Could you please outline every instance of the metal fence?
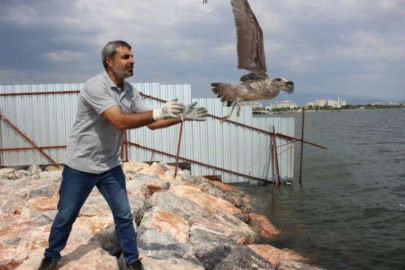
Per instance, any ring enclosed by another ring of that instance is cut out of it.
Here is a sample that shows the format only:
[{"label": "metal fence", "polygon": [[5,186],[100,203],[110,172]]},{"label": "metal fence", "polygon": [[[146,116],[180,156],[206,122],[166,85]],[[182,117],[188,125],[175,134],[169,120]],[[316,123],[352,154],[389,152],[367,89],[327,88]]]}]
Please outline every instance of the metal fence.
[{"label": "metal fence", "polygon": [[[271,136],[245,126],[250,126],[270,132],[273,125],[278,133],[294,137],[294,118],[266,117],[257,118],[252,116],[252,109],[248,106],[243,106],[240,117],[235,114],[229,119],[243,125],[226,122],[221,124],[219,120],[211,117],[205,122],[184,122],[180,156],[200,163],[191,163],[191,170],[193,175],[221,175],[224,183],[247,182],[249,178],[236,175],[230,171],[262,179],[273,180],[271,153]],[[80,90],[84,84],[48,84],[44,85],[22,85],[0,86],[0,113],[6,117],[39,147],[53,146],[62,146],[49,149],[43,149],[56,163],[63,164],[65,160],[65,146],[75,119],[78,94],[75,90]],[[138,161],[152,161],[174,162],[174,157],[155,152],[150,149],[176,155],[180,124],[168,128],[154,131],[144,128],[130,130],[127,140],[145,147],[129,147],[129,160]],[[36,164],[49,164],[48,160],[37,151],[32,150],[30,144],[4,121],[0,121],[0,156],[1,166],[14,166]],[[157,83],[132,84],[145,95],[157,97],[164,100],[170,100],[176,98],[186,104],[197,101],[199,105],[208,108],[209,113],[221,117],[229,112],[229,107],[224,107],[218,99],[192,99],[190,85],[186,84],[172,85],[161,85]],[[277,145],[284,145],[278,148],[278,155],[281,179],[292,179],[294,163],[294,144],[287,144],[288,140],[277,137]],[[161,107],[162,103],[146,97],[144,102],[151,108]]]}]

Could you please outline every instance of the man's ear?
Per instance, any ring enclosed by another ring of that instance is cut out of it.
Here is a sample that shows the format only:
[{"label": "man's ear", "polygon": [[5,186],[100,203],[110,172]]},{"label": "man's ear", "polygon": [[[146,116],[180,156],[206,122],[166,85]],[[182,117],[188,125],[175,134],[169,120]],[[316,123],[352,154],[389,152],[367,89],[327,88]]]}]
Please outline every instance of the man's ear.
[{"label": "man's ear", "polygon": [[112,59],[110,57],[106,57],[105,60],[105,61],[107,65],[108,66],[112,67],[113,63]]}]

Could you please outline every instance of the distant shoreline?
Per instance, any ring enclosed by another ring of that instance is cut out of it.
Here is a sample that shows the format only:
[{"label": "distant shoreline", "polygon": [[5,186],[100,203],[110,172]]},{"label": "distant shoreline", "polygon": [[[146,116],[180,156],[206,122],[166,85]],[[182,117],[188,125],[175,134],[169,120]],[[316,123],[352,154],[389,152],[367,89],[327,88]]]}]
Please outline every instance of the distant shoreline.
[{"label": "distant shoreline", "polygon": [[[324,110],[320,110],[306,109],[305,112],[308,113],[326,112],[337,113],[335,112],[355,111],[365,111],[384,110],[405,110],[405,106],[400,108],[368,108],[348,109],[336,109]],[[301,114],[303,110],[299,110],[297,111],[293,111],[273,112],[253,112],[253,116],[258,116],[275,115],[294,114]]]}]

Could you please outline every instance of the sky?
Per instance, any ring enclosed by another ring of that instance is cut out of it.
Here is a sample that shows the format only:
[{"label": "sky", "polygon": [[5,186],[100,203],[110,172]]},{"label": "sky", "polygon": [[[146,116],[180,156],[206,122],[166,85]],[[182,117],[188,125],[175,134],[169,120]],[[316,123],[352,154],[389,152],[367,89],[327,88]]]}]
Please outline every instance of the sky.
[{"label": "sky", "polygon": [[[81,83],[102,72],[101,51],[104,45],[111,40],[125,40],[131,44],[136,64],[130,82],[158,82],[162,84],[190,84],[193,98],[215,98],[210,86],[211,82],[237,83],[246,70],[237,70],[236,34],[230,0],[208,0],[208,4],[203,4],[203,0],[114,0],[0,0],[0,85],[64,83]],[[405,0],[330,0],[326,1],[312,0],[248,0],[263,30],[267,69],[270,77],[284,77],[295,82],[295,93],[316,93],[321,99],[324,94],[352,95],[405,101]]]}]

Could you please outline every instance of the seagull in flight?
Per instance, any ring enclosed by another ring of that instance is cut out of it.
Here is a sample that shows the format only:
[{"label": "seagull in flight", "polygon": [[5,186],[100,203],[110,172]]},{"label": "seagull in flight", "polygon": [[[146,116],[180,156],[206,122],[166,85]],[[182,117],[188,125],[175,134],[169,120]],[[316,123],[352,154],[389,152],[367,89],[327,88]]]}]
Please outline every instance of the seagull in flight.
[{"label": "seagull in flight", "polygon": [[290,94],[294,92],[294,83],[282,77],[271,79],[267,73],[265,58],[263,39],[263,32],[247,0],[231,0],[236,29],[237,43],[238,69],[246,69],[249,73],[240,77],[240,84],[216,83],[212,83],[213,91],[222,102],[225,102],[228,107],[232,106],[230,113],[222,118],[222,122],[226,120],[231,116],[236,105],[238,105],[237,115],[239,117],[242,103],[240,102],[258,100],[266,100],[275,98],[279,93],[282,90]]}]

